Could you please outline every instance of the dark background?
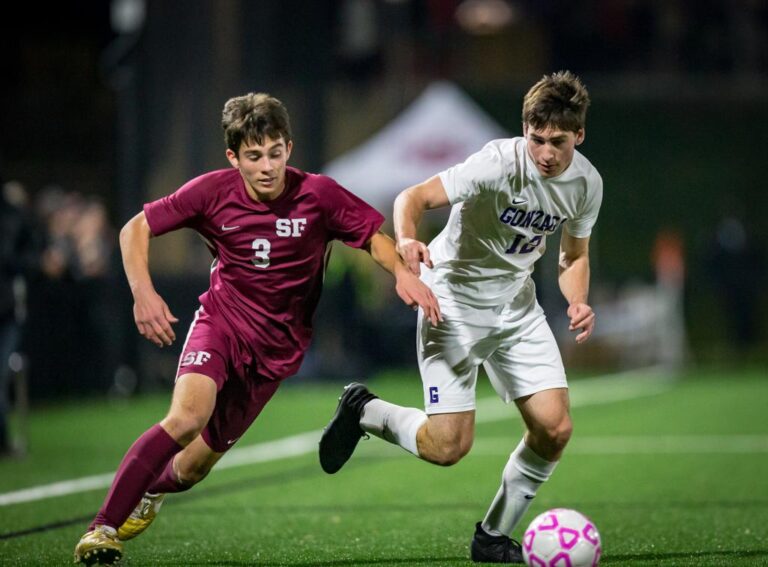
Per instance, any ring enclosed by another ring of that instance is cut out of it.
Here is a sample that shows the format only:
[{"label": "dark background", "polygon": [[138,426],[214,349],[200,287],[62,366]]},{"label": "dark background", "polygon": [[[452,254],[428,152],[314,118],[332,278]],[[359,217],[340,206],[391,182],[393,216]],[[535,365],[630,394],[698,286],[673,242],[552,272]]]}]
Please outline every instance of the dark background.
[{"label": "dark background", "polygon": [[[25,186],[40,235],[48,230],[39,215],[39,197],[54,187],[104,204],[111,226],[108,268],[95,277],[72,276],[53,279],[36,270],[29,277],[26,351],[34,396],[54,396],[78,388],[127,392],[171,379],[177,350],[160,353],[140,341],[132,326],[130,295],[122,279],[115,231],[147,201],[169,193],[189,178],[211,169],[225,167],[219,121],[224,100],[247,91],[267,91],[283,99],[291,112],[297,144],[292,164],[312,171],[374,134],[435,79],[450,79],[463,88],[512,135],[518,135],[522,94],[543,74],[567,67],[582,77],[593,95],[583,151],[603,175],[606,195],[593,242],[593,287],[608,291],[656,279],[651,254],[660,231],[672,231],[682,239],[686,264],[684,301],[691,363],[766,365],[768,305],[765,295],[768,230],[763,134],[768,126],[768,3],[760,1],[507,1],[511,22],[497,30],[461,25],[456,11],[470,3],[453,0],[331,0],[299,1],[193,0],[184,3],[154,0],[143,2],[66,2],[28,9],[25,17],[3,14],[2,25],[0,112],[0,174]],[[319,376],[371,371],[389,364],[413,366],[412,317],[393,298],[371,299],[371,287],[344,270],[331,278],[318,316],[319,338],[305,371]],[[182,321],[176,332],[183,337],[198,294],[205,289],[208,258],[193,238],[181,235],[153,245],[153,267],[159,289]],[[722,220],[737,219],[747,246],[737,253],[722,247]],[[136,27],[116,25],[112,11],[121,5],[145,10]],[[342,366],[323,366],[318,348],[349,356]]]}]

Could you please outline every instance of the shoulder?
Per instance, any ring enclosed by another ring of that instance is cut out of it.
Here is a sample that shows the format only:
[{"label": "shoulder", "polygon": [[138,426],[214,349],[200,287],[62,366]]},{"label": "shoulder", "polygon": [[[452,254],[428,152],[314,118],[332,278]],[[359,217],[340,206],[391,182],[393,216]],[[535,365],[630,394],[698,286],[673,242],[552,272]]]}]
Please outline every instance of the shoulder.
[{"label": "shoulder", "polygon": [[175,206],[200,213],[206,210],[212,203],[219,202],[228,198],[241,180],[239,171],[233,168],[211,171],[195,177],[188,181],[173,193],[163,198],[164,200],[175,203]]},{"label": "shoulder", "polygon": [[222,188],[227,188],[240,178],[240,174],[238,170],[234,168],[228,168],[208,172],[193,178],[184,185],[186,187],[203,187],[207,189]]},{"label": "shoulder", "polygon": [[468,157],[465,161],[454,168],[462,177],[489,179],[506,177],[512,172],[517,171],[520,156],[524,156],[524,139],[520,138],[494,139],[488,142],[478,151]]},{"label": "shoulder", "polygon": [[577,150],[574,152],[573,165],[573,169],[572,173],[574,177],[583,179],[588,189],[601,190],[603,182],[601,176],[596,168],[584,155]]},{"label": "shoulder", "polygon": [[353,194],[332,178],[326,175],[307,172],[291,167],[286,170],[287,181],[291,187],[295,188],[295,195],[301,195],[305,198],[309,196],[316,196],[321,203],[327,203],[331,206],[335,200]]},{"label": "shoulder", "polygon": [[510,138],[505,138],[493,140],[487,144],[492,145],[498,148],[500,152],[508,159],[517,159],[518,155],[525,150],[526,144],[526,139],[523,137],[514,137]]},{"label": "shoulder", "polygon": [[212,196],[225,191],[229,191],[241,179],[239,171],[233,168],[216,170],[202,174],[186,182],[176,193],[180,196],[189,196],[193,195],[206,196]]},{"label": "shoulder", "polygon": [[294,167],[286,167],[286,176],[289,183],[293,185],[299,185],[302,189],[313,190],[317,190],[332,185],[337,185],[335,181],[326,175],[308,172]]},{"label": "shoulder", "polygon": [[490,170],[496,175],[505,178],[518,175],[525,170],[526,150],[526,140],[522,137],[513,137],[493,140],[487,143],[481,151],[485,156],[485,161],[488,165]]},{"label": "shoulder", "polygon": [[577,184],[580,197],[579,201],[581,209],[586,212],[599,210],[603,194],[603,181],[598,171],[582,153],[575,151],[570,175],[573,183]]},{"label": "shoulder", "polygon": [[488,158],[497,160],[503,164],[513,164],[517,162],[524,153],[525,149],[525,139],[520,137],[510,138],[497,139],[489,141],[478,153],[485,154]]},{"label": "shoulder", "polygon": [[301,192],[318,192],[326,190],[344,189],[333,179],[325,175],[321,174],[307,172],[293,167],[287,167],[286,172],[287,182],[292,186],[298,187]]},{"label": "shoulder", "polygon": [[301,186],[296,193],[302,201],[312,203],[330,219],[335,222],[342,218],[345,224],[351,220],[357,222],[366,219],[383,219],[378,211],[366,201],[340,184],[332,178],[325,175],[305,172],[292,168],[291,175],[301,176]]}]

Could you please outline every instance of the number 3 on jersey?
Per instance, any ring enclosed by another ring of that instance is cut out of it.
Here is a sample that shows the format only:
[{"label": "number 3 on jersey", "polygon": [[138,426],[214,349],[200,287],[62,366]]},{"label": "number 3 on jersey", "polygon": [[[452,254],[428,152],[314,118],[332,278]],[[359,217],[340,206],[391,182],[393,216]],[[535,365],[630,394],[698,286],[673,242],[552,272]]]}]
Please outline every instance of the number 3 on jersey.
[{"label": "number 3 on jersey", "polygon": [[269,256],[271,249],[271,244],[269,240],[262,238],[257,238],[252,243],[252,248],[254,251],[254,256],[251,260],[254,266],[258,268],[267,268],[271,262]]},{"label": "number 3 on jersey", "polygon": [[504,252],[508,254],[526,254],[532,252],[540,243],[542,239],[542,235],[537,235],[533,237],[528,241],[524,243],[525,236],[519,233],[515,238],[512,245]]},{"label": "number 3 on jersey", "polygon": [[[307,218],[287,218],[285,219],[277,219],[275,223],[276,230],[275,231],[276,236],[283,238],[288,237],[299,238],[307,227]],[[269,267],[270,263],[271,242],[264,238],[257,238],[252,243],[252,248],[255,254],[251,260],[254,266],[263,269]]]}]

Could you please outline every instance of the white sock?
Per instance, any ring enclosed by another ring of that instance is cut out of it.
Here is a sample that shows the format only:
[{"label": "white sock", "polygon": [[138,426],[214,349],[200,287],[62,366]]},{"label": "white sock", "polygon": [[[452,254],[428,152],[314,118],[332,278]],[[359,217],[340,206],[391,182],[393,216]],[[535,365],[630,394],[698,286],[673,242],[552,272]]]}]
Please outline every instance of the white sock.
[{"label": "white sock", "polygon": [[550,462],[540,457],[526,445],[523,439],[512,453],[504,469],[502,476],[502,483],[482,523],[483,529],[491,535],[510,535],[529,507],[538,489],[550,477],[558,462]]},{"label": "white sock", "polygon": [[398,445],[415,455],[419,456],[417,447],[416,436],[419,429],[427,421],[428,417],[422,410],[398,406],[380,399],[373,399],[365,405],[361,416],[360,425],[364,431],[390,442]]}]

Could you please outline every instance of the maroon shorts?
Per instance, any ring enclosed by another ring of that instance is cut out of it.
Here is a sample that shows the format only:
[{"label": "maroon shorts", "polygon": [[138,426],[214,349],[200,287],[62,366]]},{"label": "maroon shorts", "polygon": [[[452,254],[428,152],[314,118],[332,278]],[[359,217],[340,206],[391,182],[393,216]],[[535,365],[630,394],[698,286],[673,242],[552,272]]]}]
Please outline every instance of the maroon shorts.
[{"label": "maroon shorts", "polygon": [[176,379],[185,374],[194,373],[209,376],[217,385],[217,395],[214,410],[201,436],[213,451],[221,453],[231,448],[250,426],[279,387],[281,381],[268,379],[253,371],[251,366],[243,363],[237,344],[228,331],[226,324],[208,315],[200,308],[196,314],[186,339],[181,355]]}]

